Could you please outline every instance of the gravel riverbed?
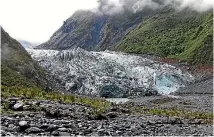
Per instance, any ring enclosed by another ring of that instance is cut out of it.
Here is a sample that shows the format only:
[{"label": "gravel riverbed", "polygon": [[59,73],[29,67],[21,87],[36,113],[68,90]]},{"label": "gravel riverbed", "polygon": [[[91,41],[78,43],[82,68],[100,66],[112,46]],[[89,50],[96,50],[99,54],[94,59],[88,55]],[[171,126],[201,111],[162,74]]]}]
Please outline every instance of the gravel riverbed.
[{"label": "gravel riverbed", "polygon": [[212,124],[208,123],[201,119],[184,118],[180,117],[146,114],[133,114],[128,108],[130,107],[123,107],[131,104],[113,104],[105,113],[101,114],[90,114],[89,112],[93,110],[93,108],[89,106],[83,104],[71,103],[67,104],[60,102],[51,101],[47,100],[37,100],[14,98],[3,98],[2,103],[6,102],[10,104],[12,111],[2,112],[1,119],[1,136],[20,136],[27,135],[34,136],[32,135],[41,136],[47,135],[50,136],[74,136],[78,135],[85,136],[141,136],[158,135],[160,136],[165,135],[169,136],[182,135],[196,135],[198,136],[213,135],[212,128],[213,128]]}]

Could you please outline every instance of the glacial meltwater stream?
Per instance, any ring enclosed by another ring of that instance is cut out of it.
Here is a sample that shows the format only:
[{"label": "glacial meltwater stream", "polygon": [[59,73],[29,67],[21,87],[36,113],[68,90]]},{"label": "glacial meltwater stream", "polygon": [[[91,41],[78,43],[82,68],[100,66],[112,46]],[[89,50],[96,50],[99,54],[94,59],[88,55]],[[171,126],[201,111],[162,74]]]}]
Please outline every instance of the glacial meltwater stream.
[{"label": "glacial meltwater stream", "polygon": [[131,96],[141,96],[157,94],[157,92],[161,94],[168,94],[192,82],[194,79],[191,75],[186,72],[183,72],[179,69],[173,66],[155,61],[145,58],[138,56],[122,53],[109,51],[101,52],[86,51],[79,48],[74,49],[60,51],[54,50],[50,50],[28,49],[27,50],[31,55],[33,59],[39,62],[41,66],[42,66],[56,76],[62,81],[62,85],[66,87],[67,91],[74,93],[88,95],[92,95],[111,98],[125,98]]}]

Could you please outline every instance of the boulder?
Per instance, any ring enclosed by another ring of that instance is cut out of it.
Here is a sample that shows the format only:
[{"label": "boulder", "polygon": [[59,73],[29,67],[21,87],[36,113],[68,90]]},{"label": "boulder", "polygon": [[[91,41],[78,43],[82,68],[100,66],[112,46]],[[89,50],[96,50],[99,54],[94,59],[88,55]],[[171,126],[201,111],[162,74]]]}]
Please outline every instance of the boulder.
[{"label": "boulder", "polygon": [[20,101],[21,102],[16,103],[13,107],[13,110],[19,111],[23,110],[24,103]]},{"label": "boulder", "polygon": [[18,124],[21,131],[23,131],[27,129],[28,127],[29,129],[29,125],[27,121],[20,121]]},{"label": "boulder", "polygon": [[59,115],[61,115],[59,110],[57,109],[58,110],[54,109],[45,109],[46,116],[54,118],[57,118],[61,116]]},{"label": "boulder", "polygon": [[40,129],[37,127],[31,127],[27,129],[26,132],[29,133],[37,133],[44,132],[44,130]]},{"label": "boulder", "polygon": [[176,117],[172,117],[170,118],[168,123],[173,125],[176,124],[184,124],[182,120],[180,119],[182,118]]},{"label": "boulder", "polygon": [[114,112],[110,112],[105,115],[110,118],[114,118],[118,117],[118,113]]}]

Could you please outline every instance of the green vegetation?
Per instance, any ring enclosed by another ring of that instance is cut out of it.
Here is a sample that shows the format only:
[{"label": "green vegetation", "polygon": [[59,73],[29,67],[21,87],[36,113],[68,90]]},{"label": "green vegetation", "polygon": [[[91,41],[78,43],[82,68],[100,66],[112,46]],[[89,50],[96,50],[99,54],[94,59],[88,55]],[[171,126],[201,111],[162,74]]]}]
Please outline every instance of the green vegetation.
[{"label": "green vegetation", "polygon": [[97,99],[86,97],[81,97],[70,94],[64,94],[57,92],[45,92],[37,88],[24,88],[12,87],[2,86],[1,89],[1,95],[3,98],[12,97],[10,96],[17,97],[23,97],[23,96],[30,99],[47,100],[57,101],[61,101],[67,103],[80,103],[88,105],[94,108],[97,112],[101,113],[106,111],[110,106],[110,102],[107,101],[103,99]]},{"label": "green vegetation", "polygon": [[152,54],[164,57],[176,58],[190,62],[194,64],[205,64],[212,65],[213,51],[213,12],[209,11],[204,13],[198,13],[187,9],[179,12],[169,8],[163,8],[165,9],[158,10],[153,16],[142,22],[142,24],[126,35],[122,41],[118,44],[117,49],[118,50],[131,53],[137,53]]},{"label": "green vegetation", "polygon": [[6,33],[1,27],[1,85],[8,86],[14,86],[26,88],[32,87],[33,88],[37,88],[46,89],[47,86],[49,86],[46,78],[46,74],[44,70],[34,61],[33,60],[28,53],[21,45],[21,44],[14,39],[10,37],[8,33]]},{"label": "green vegetation", "polygon": [[[176,108],[176,107],[169,109],[152,108],[142,107],[132,107],[131,111],[134,113],[139,114],[149,114],[165,116],[174,116],[187,118],[202,119],[206,119],[213,120],[213,112],[212,114],[210,113],[194,112],[189,112]],[[210,120],[209,122],[211,122]]]},{"label": "green vegetation", "polygon": [[11,86],[26,87],[36,87],[35,84],[30,81],[25,77],[19,73],[4,65],[2,65],[1,68],[1,83],[2,85]]},{"label": "green vegetation", "polygon": [[[48,93],[36,88],[22,88],[12,87],[2,86],[1,88],[2,94],[0,95],[4,98],[11,97],[24,97],[30,99],[44,100],[61,101],[67,103],[79,103],[91,106],[94,110],[95,111],[89,113],[93,114],[99,114],[104,113],[111,107],[111,103],[103,99],[98,99],[73,95],[71,94],[64,94],[57,92],[50,92]],[[213,114],[196,112],[189,112],[182,110],[179,109],[175,107],[170,109],[152,108],[143,107],[135,106],[129,106],[128,108],[132,114],[148,114],[166,116],[174,116],[188,118],[200,119],[204,119],[208,120],[209,123],[213,118]],[[4,103],[3,106],[3,112],[11,112],[11,111],[8,106],[8,104]],[[37,110],[36,108],[33,109]]]}]

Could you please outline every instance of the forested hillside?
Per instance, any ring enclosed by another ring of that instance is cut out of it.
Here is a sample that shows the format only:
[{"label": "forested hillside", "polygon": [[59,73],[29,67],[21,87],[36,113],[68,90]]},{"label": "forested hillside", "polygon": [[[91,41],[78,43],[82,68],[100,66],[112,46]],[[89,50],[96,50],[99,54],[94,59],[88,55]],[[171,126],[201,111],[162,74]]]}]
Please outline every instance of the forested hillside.
[{"label": "forested hillside", "polygon": [[8,87],[25,88],[36,88],[46,90],[50,90],[54,88],[57,83],[51,83],[52,79],[52,78],[47,76],[47,74],[44,69],[37,64],[37,62],[33,61],[33,60],[26,50],[22,47],[20,43],[14,39],[10,37],[8,33],[4,31],[5,30],[1,28],[1,82],[2,88]]},{"label": "forested hillside", "polygon": [[159,56],[183,59],[193,63],[212,64],[213,52],[212,53],[213,43],[213,15],[212,11],[205,12],[200,14],[196,12],[187,9],[179,12],[169,8],[168,9],[162,10],[157,11],[156,14],[147,20],[146,20],[140,25],[124,37],[124,39],[117,45],[117,50],[127,52],[133,53],[137,53],[154,54]]}]

